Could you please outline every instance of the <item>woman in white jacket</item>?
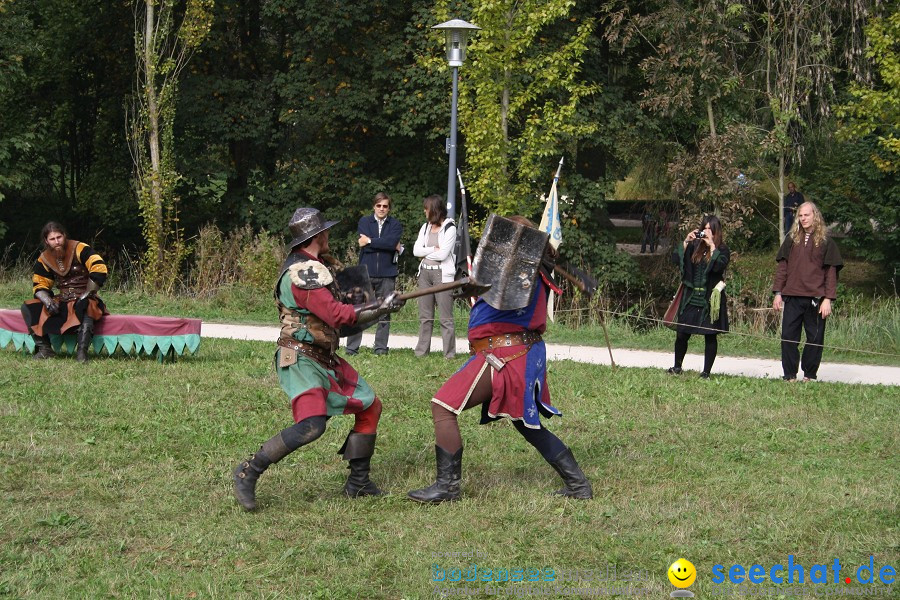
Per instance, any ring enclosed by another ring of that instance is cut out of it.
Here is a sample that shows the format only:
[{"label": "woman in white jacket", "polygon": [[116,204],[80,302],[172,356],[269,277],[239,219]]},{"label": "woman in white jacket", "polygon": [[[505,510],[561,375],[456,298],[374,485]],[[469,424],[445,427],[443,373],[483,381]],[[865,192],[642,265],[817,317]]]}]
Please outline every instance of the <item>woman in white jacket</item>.
[{"label": "woman in white jacket", "polygon": [[[455,273],[455,257],[453,253],[456,236],[456,228],[453,220],[447,217],[447,210],[441,195],[432,195],[424,198],[424,210],[426,217],[426,222],[421,228],[413,250],[414,256],[422,258],[418,271],[418,288],[426,288],[445,282],[453,281]],[[453,317],[453,299],[450,291],[422,296],[418,298],[418,308],[420,325],[418,341],[415,350],[415,356],[423,356],[430,351],[431,337],[433,332],[435,304],[437,304],[440,322],[444,357],[449,359],[455,357],[455,331]]]}]

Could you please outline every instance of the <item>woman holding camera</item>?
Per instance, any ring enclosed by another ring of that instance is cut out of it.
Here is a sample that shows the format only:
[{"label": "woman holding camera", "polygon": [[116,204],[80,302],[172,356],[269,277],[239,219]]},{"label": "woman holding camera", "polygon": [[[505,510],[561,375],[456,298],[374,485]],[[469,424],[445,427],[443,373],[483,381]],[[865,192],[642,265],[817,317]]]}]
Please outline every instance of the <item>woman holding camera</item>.
[{"label": "woman holding camera", "polygon": [[683,360],[687,351],[689,336],[696,334],[705,336],[704,366],[700,376],[708,380],[717,352],[717,334],[728,332],[728,321],[724,288],[724,274],[730,259],[730,251],[723,241],[721,222],[715,215],[704,217],[698,230],[691,231],[673,254],[673,261],[680,266],[681,278],[684,290],[678,309],[675,348],[675,365],[667,370],[669,374],[681,374]]}]

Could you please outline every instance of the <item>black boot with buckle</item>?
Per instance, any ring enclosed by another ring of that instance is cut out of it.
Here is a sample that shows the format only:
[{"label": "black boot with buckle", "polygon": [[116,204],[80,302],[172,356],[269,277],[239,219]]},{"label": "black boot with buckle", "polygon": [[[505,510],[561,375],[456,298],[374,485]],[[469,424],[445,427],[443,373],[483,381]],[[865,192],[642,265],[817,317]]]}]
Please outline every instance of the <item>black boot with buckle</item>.
[{"label": "black boot with buckle", "polygon": [[556,495],[560,495],[577,499],[590,499],[593,497],[591,484],[582,471],[572,453],[570,447],[563,451],[555,459],[549,462],[550,464],[562,478],[566,486],[555,492]]},{"label": "black boot with buckle", "polygon": [[233,472],[234,486],[234,492],[237,499],[246,511],[256,510],[255,487],[259,476],[271,465],[279,461],[291,452],[282,439],[281,432],[265,442],[257,452],[237,465]]},{"label": "black boot with buckle", "polygon": [[436,481],[430,486],[409,492],[408,497],[415,501],[425,503],[441,503],[447,501],[455,501],[461,499],[461,466],[463,447],[452,455],[442,448],[436,445],[435,449],[436,455]]},{"label": "black boot with buckle", "polygon": [[344,460],[348,461],[349,476],[344,487],[344,495],[353,498],[367,496],[379,496],[384,494],[369,477],[371,457],[374,453],[376,434],[363,434],[351,431],[338,453],[343,455]]}]

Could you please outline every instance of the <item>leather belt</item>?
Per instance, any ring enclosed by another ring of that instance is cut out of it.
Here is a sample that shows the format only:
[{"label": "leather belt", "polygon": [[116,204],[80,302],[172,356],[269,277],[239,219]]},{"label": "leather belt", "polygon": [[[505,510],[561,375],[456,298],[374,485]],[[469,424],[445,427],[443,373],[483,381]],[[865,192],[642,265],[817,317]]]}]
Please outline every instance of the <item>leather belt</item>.
[{"label": "leather belt", "polygon": [[276,342],[278,346],[294,350],[306,356],[327,367],[334,367],[338,363],[335,355],[320,347],[302,342],[292,338],[279,337]]},{"label": "leather belt", "polygon": [[62,301],[69,302],[67,301],[78,299],[83,292],[84,292],[84,288],[66,287],[60,289],[60,296]]},{"label": "leather belt", "polygon": [[485,350],[491,350],[495,348],[523,345],[530,346],[542,340],[541,335],[534,331],[524,331],[524,332],[483,338],[471,341],[470,340],[469,347],[470,356]]}]

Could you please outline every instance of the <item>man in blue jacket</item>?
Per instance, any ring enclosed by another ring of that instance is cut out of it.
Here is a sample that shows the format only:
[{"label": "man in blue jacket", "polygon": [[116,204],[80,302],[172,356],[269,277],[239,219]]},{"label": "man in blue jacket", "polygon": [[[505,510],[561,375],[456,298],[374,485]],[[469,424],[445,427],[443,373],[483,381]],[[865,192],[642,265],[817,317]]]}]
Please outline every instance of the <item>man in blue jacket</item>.
[{"label": "man in blue jacket", "polygon": [[[387,297],[395,290],[395,283],[398,272],[398,257],[403,248],[400,242],[403,232],[403,226],[398,220],[390,216],[391,199],[385,192],[378,192],[374,198],[374,214],[362,217],[358,223],[360,254],[360,265],[366,265],[377,299]],[[386,314],[378,321],[375,337],[374,350],[376,355],[387,355],[390,324],[390,314]],[[362,332],[348,337],[346,350],[349,355],[357,354],[362,340]]]}]

